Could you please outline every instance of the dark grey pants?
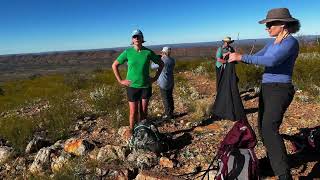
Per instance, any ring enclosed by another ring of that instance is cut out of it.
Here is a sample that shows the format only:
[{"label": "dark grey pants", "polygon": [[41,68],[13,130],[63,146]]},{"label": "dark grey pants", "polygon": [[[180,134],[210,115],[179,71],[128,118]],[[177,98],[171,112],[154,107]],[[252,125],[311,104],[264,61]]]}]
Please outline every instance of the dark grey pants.
[{"label": "dark grey pants", "polygon": [[165,114],[169,116],[172,116],[173,115],[174,107],[173,92],[173,88],[167,90],[160,88],[161,97],[162,99],[165,110]]},{"label": "dark grey pants", "polygon": [[261,92],[259,98],[259,106],[258,123],[261,137],[266,148],[269,159],[273,170],[276,175],[280,175],[285,173],[290,170],[288,163],[287,154],[283,139],[282,138],[279,133],[279,128],[282,122],[284,114],[291,102],[293,98],[295,92],[294,88],[292,84],[280,83],[264,83],[261,88]]}]

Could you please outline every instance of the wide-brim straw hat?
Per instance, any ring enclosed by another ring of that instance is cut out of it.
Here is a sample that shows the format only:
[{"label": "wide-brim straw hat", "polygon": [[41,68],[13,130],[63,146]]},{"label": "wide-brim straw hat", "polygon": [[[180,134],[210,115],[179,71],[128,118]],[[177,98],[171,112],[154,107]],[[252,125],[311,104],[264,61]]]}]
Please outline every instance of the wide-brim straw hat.
[{"label": "wide-brim straw hat", "polygon": [[232,38],[230,37],[226,37],[221,41],[229,43],[233,43],[235,41],[230,39]]},{"label": "wide-brim straw hat", "polygon": [[298,21],[298,19],[293,18],[290,13],[288,9],[286,8],[277,8],[269,10],[267,14],[266,19],[259,21],[260,24],[264,24],[270,22],[276,21],[287,22],[291,22]]}]

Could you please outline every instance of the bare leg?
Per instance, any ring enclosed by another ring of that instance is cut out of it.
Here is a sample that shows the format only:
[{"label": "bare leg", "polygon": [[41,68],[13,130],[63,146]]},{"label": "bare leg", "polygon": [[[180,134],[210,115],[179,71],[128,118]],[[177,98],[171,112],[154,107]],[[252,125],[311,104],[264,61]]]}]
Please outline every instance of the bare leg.
[{"label": "bare leg", "polygon": [[142,120],[147,118],[148,110],[149,99],[142,99],[141,102],[141,106],[140,110],[143,110],[141,111],[140,112],[140,119]]},{"label": "bare leg", "polygon": [[129,102],[129,120],[131,132],[133,130],[135,122],[138,120],[138,111],[139,103],[138,101],[136,102]]}]

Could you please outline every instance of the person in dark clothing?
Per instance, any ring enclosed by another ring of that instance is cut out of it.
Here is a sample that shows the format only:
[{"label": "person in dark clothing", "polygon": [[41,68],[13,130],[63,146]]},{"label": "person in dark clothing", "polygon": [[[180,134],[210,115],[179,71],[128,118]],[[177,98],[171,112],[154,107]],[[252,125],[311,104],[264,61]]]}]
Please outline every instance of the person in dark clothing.
[{"label": "person in dark clothing", "polygon": [[290,34],[298,32],[300,28],[300,23],[298,19],[293,18],[287,8],[278,8],[269,10],[266,18],[258,23],[262,24],[266,24],[266,29],[271,37],[275,37],[274,41],[268,44],[261,50],[254,55],[250,55],[235,53],[229,53],[229,62],[240,61],[250,64],[262,65],[266,67],[263,75],[260,95],[259,100],[259,104],[258,123],[263,142],[266,147],[268,156],[273,170],[280,180],[291,180],[290,168],[288,164],[286,149],[282,138],[279,133],[279,128],[282,122],[284,113],[285,113],[293,98],[295,92],[294,87],[292,84],[292,75],[295,62],[299,52],[299,42]]},{"label": "person in dark clothing", "polygon": [[224,53],[233,52],[235,52],[234,48],[229,44],[231,44],[235,41],[230,39],[232,38],[230,37],[226,37],[222,40],[223,42],[223,43],[222,47],[219,47],[216,52],[216,64],[215,62],[216,68],[216,89],[218,92],[218,86],[221,79],[221,75],[223,71],[224,67],[224,65],[226,62],[223,56]]}]

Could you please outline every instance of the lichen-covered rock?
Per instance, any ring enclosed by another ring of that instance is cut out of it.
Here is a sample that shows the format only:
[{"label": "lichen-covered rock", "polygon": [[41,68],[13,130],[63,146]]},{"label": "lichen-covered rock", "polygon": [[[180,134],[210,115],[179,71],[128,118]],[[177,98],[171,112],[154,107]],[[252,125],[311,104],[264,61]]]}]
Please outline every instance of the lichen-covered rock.
[{"label": "lichen-covered rock", "polygon": [[158,163],[158,158],[156,154],[152,152],[137,151],[133,151],[132,153],[128,155],[127,159],[130,164],[137,168],[142,169],[148,169],[157,165]]},{"label": "lichen-covered rock", "polygon": [[35,158],[29,169],[30,172],[35,174],[40,173],[44,170],[47,169],[50,165],[50,155],[52,150],[49,148],[43,148],[41,149],[40,149]]},{"label": "lichen-covered rock", "polygon": [[64,150],[69,153],[78,156],[82,156],[84,155],[93,149],[94,149],[94,145],[88,141],[83,139],[79,139],[71,138],[66,141],[64,145]]},{"label": "lichen-covered rock", "polygon": [[50,145],[50,144],[49,140],[43,138],[39,136],[34,137],[31,141],[30,141],[26,147],[25,151],[27,154],[30,153],[34,153],[38,151],[38,150],[42,148]]},{"label": "lichen-covered rock", "polygon": [[6,163],[5,162],[9,159],[11,158],[9,157],[12,157],[14,153],[13,148],[6,146],[0,146],[0,164]]},{"label": "lichen-covered rock", "polygon": [[159,165],[163,167],[169,168],[173,168],[174,166],[174,162],[168,158],[166,157],[161,157],[159,161]]},{"label": "lichen-covered rock", "polygon": [[124,160],[125,158],[129,153],[129,149],[127,147],[123,146],[117,146],[107,145],[103,147],[99,150],[97,157],[97,160],[101,161],[105,161],[109,159],[117,159]]},{"label": "lichen-covered rock", "polygon": [[71,157],[71,155],[66,153],[67,152],[62,151],[61,155],[59,157],[55,158],[52,159],[51,168],[52,171],[55,172],[59,172],[69,161]]}]

